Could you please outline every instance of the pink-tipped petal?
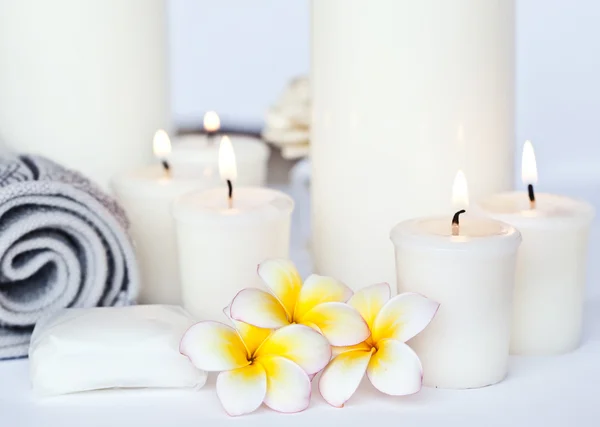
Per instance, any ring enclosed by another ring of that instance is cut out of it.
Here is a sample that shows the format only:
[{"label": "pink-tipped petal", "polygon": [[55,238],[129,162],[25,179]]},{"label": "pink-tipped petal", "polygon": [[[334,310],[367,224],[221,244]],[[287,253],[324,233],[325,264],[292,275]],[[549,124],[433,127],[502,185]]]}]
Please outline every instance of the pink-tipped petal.
[{"label": "pink-tipped petal", "polygon": [[231,327],[218,322],[210,321],[204,321],[196,324],[189,328],[183,337],[180,343],[180,352],[189,358],[192,363],[198,368],[207,371],[222,371],[240,368],[249,364],[246,349],[237,332]]},{"label": "pink-tipped petal", "polygon": [[331,405],[335,407],[343,407],[346,402],[353,395],[360,384],[371,358],[371,351],[356,350],[343,353],[334,358],[322,373],[319,382],[319,390],[324,399]]},{"label": "pink-tipped petal", "polygon": [[373,340],[376,342],[383,339],[396,339],[404,343],[422,331],[431,321],[435,315],[439,307],[438,303],[419,294],[415,293],[405,293],[396,296],[389,301],[380,311],[375,319],[371,330]]},{"label": "pink-tipped petal", "polygon": [[300,291],[295,308],[294,316],[294,320],[300,323],[304,323],[302,320],[303,316],[319,304],[327,302],[346,302],[353,294],[350,288],[337,280],[330,277],[313,274],[306,279]]},{"label": "pink-tipped petal", "polygon": [[223,311],[233,325],[241,339],[247,350],[248,358],[251,358],[256,350],[269,335],[271,334],[272,330],[268,329],[259,328],[234,319],[230,315],[230,306],[227,306]]},{"label": "pink-tipped petal", "polygon": [[355,308],[365,320],[370,328],[372,328],[374,320],[377,315],[382,308],[390,299],[391,291],[388,283],[378,283],[361,289],[354,294],[348,302],[348,304]]},{"label": "pink-tipped petal", "polygon": [[217,395],[226,412],[232,416],[238,416],[253,412],[261,405],[265,398],[267,390],[267,378],[265,370],[262,365],[255,363],[246,367],[220,373],[217,379],[216,386]]},{"label": "pink-tipped petal", "polygon": [[301,278],[295,266],[291,261],[283,259],[270,259],[260,264],[258,268],[258,273],[264,282],[283,306],[287,314],[287,318],[292,319],[295,307],[302,284]]},{"label": "pink-tipped petal", "polygon": [[372,384],[380,391],[389,395],[407,395],[416,393],[421,389],[422,383],[422,367],[419,359],[415,352],[405,343],[392,339],[387,339],[378,343],[378,351],[372,356],[367,369],[367,375]]},{"label": "pink-tipped petal", "polygon": [[267,391],[264,402],[267,406],[276,411],[284,413],[293,413],[303,411],[309,406],[311,393],[311,382],[305,371],[299,366],[286,358],[277,356],[269,356],[262,358],[258,357],[257,362],[263,366],[267,374]]},{"label": "pink-tipped petal", "polygon": [[231,317],[236,320],[261,328],[268,329],[275,329],[289,324],[285,310],[278,300],[270,294],[264,291],[253,288],[246,288],[239,292],[232,301],[230,308]]},{"label": "pink-tipped petal", "polygon": [[333,346],[345,346],[357,344],[367,339],[370,335],[370,331],[366,323],[357,310],[347,304],[338,302],[329,302],[320,304],[315,307],[303,316],[302,323],[316,326]]},{"label": "pink-tipped petal", "polygon": [[314,330],[304,325],[294,324],[279,329],[273,332],[263,343],[255,353],[256,357],[280,356],[288,359],[299,365],[309,375],[321,371],[328,363],[331,356],[331,349],[329,343],[325,337]]}]

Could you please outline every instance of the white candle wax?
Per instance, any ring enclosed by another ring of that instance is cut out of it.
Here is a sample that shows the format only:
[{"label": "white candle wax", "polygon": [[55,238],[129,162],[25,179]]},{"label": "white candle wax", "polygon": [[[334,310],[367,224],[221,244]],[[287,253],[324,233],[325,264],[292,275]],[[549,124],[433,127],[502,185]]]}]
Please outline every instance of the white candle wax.
[{"label": "white candle wax", "polygon": [[[211,182],[213,186],[223,185],[219,176],[218,163],[219,145],[222,135],[185,135],[173,139],[173,151],[166,157],[169,162],[178,165],[171,171],[174,179],[183,178],[187,179],[196,178]],[[270,153],[267,144],[256,138],[245,136],[228,135],[236,154],[237,167],[240,179],[237,184],[248,186],[264,186],[266,181],[267,165]]]},{"label": "white candle wax", "polygon": [[165,0],[89,0],[83,1],[69,0],[0,1],[0,126],[2,138],[17,151],[42,154],[71,168],[79,170],[106,189],[112,175],[120,171],[144,165],[153,158],[148,142],[156,128],[168,126],[170,119],[168,80],[168,32],[166,15],[167,5]]},{"label": "white candle wax", "polygon": [[[164,155],[170,166],[169,174],[159,165],[135,169],[115,176],[112,181],[112,187],[119,201],[126,211],[131,224],[131,234],[135,243],[142,281],[140,291],[139,302],[146,304],[156,303],[163,304],[181,304],[180,276],[174,223],[171,213],[171,206],[174,199],[193,190],[202,190],[224,185],[219,178],[218,169],[218,140],[209,144],[204,136],[186,136],[174,141],[172,153]],[[250,139],[236,138],[233,142],[239,161],[241,173],[238,182],[242,185],[259,186],[264,184],[266,173],[266,164],[269,154],[266,144]]]},{"label": "white candle wax", "polygon": [[369,2],[362,0],[328,0],[312,2],[312,55],[311,86],[313,106],[311,132],[313,246],[316,268],[321,274],[330,275],[355,288],[372,283],[395,280],[392,250],[386,238],[390,229],[398,220],[443,214],[451,208],[446,187],[459,167],[472,179],[472,193],[475,198],[512,189],[514,148],[514,0],[491,1],[479,0],[380,0]]},{"label": "white candle wax", "polygon": [[546,194],[536,194],[536,209],[530,209],[528,195],[522,191],[495,195],[481,201],[476,208],[479,212],[515,226],[524,237],[518,255],[511,347],[511,354],[540,355],[563,353],[575,348],[580,344],[582,329],[582,317],[589,230],[595,210],[587,203],[556,195]]},{"label": "white candle wax", "polygon": [[227,190],[221,188],[186,194],[175,201],[173,212],[176,224],[182,286],[183,306],[198,319],[224,320],[222,311],[231,301],[238,291],[249,286],[260,286],[261,282],[256,273],[258,264],[268,258],[287,258],[289,251],[290,223],[294,204],[292,199],[279,191],[263,188],[233,188],[233,208],[228,208]]},{"label": "white candle wax", "polygon": [[134,241],[142,280],[138,301],[143,304],[181,304],[181,296],[174,222],[171,215],[171,204],[175,198],[192,190],[202,188],[209,188],[210,184],[201,180],[172,179],[159,164],[137,169],[117,175],[112,180],[112,188],[126,212],[131,224],[130,233]]},{"label": "white candle wax", "polygon": [[439,217],[404,221],[392,229],[391,238],[395,246],[398,292],[417,292],[440,303],[440,307],[433,321],[424,331],[408,342],[419,356],[423,365],[425,386],[462,389],[481,387],[499,382],[506,376],[509,356],[510,323],[516,256],[516,252],[521,239],[519,232],[510,226],[492,219],[463,216],[460,222],[460,236],[451,236],[451,217]]}]

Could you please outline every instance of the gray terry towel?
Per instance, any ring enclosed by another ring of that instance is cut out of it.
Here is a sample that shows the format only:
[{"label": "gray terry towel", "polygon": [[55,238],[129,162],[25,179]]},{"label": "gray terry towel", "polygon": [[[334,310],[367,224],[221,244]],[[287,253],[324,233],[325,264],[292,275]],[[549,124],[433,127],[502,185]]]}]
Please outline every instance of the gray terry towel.
[{"label": "gray terry towel", "polygon": [[137,295],[139,278],[133,248],[127,233],[128,224],[124,211],[115,201],[79,173],[66,169],[44,157],[23,155],[0,156],[0,359],[26,356],[33,326],[41,316],[66,307],[86,307],[123,305],[133,303]]}]

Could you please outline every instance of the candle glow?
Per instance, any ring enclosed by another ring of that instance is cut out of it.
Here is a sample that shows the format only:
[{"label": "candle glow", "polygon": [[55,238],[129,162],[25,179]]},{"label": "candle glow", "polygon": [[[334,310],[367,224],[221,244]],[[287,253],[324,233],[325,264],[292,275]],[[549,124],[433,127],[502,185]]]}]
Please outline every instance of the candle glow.
[{"label": "candle glow", "polygon": [[228,181],[234,181],[237,177],[237,171],[235,153],[232,146],[231,141],[228,136],[223,136],[220,143],[219,152],[219,170],[221,179]]},{"label": "candle glow", "polygon": [[205,132],[209,133],[213,133],[217,132],[220,128],[220,119],[218,115],[215,111],[209,111],[205,113],[203,120],[203,125]]},{"label": "candle glow", "polygon": [[468,208],[469,204],[469,200],[468,189],[467,181],[464,173],[462,170],[458,170],[453,183],[452,190],[452,200],[453,206],[457,209],[464,209]]},{"label": "candle glow", "polygon": [[168,156],[171,152],[171,142],[167,132],[162,129],[156,130],[153,140],[153,151],[155,156],[160,159],[163,159]]},{"label": "candle glow", "polygon": [[523,149],[522,160],[522,180],[524,184],[528,185],[532,185],[537,184],[538,178],[537,168],[534,150],[531,142],[527,140],[524,145]]}]

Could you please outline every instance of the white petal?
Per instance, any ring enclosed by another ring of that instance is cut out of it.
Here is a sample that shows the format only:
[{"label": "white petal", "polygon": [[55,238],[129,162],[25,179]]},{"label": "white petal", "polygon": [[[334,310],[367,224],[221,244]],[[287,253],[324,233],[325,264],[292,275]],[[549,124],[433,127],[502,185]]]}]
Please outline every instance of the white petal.
[{"label": "white petal", "polygon": [[294,310],[302,284],[301,278],[295,266],[291,261],[283,259],[271,259],[261,263],[258,267],[258,274],[269,288],[285,309],[289,320],[293,317]]},{"label": "white petal", "polygon": [[207,371],[221,371],[235,369],[248,365],[247,351],[238,334],[233,328],[218,322],[210,321],[204,321],[196,324],[189,328],[183,337],[180,343],[180,352],[189,358],[192,363],[198,368]]},{"label": "white petal", "polygon": [[230,314],[233,319],[258,327],[268,329],[275,329],[289,324],[285,310],[279,301],[272,295],[264,291],[253,288],[246,288],[239,292],[234,298],[230,306]]},{"label": "white petal", "polygon": [[311,393],[311,382],[308,376],[302,368],[293,362],[283,357],[273,356],[267,356],[269,357],[257,358],[257,362],[263,366],[267,374],[267,391],[264,403],[272,409],[284,413],[293,413],[302,411],[309,406]]},{"label": "white petal", "polygon": [[367,339],[370,335],[370,331],[365,321],[357,310],[347,304],[338,302],[329,302],[320,304],[315,307],[303,316],[302,323],[310,326],[315,325],[323,334],[327,338],[331,345],[338,346],[347,346],[357,344]]},{"label": "white petal", "polygon": [[331,349],[329,343],[325,337],[311,328],[304,325],[295,324],[284,327],[273,332],[263,343],[255,353],[256,357],[277,356],[282,356],[292,361],[300,366],[309,375],[320,371],[327,365],[331,357]]},{"label": "white petal", "polygon": [[428,325],[435,315],[439,307],[438,303],[419,294],[415,293],[403,293],[392,298],[380,311],[376,317],[371,331],[374,342],[377,342],[383,339],[396,339],[404,343],[419,333]]},{"label": "white petal", "polygon": [[229,319],[238,333],[248,352],[248,358],[252,357],[254,353],[262,343],[272,332],[270,329],[259,328],[249,324],[233,319],[230,314],[230,306],[227,306],[223,311]]},{"label": "white petal", "polygon": [[306,279],[300,291],[294,313],[294,320],[298,323],[302,323],[302,317],[319,304],[327,302],[346,302],[353,294],[350,288],[337,280],[330,277],[313,274]]},{"label": "white petal", "polygon": [[373,327],[373,323],[376,316],[383,307],[390,299],[391,291],[388,283],[380,283],[368,286],[357,291],[347,303],[358,310],[371,329]]},{"label": "white petal", "polygon": [[221,372],[217,378],[216,387],[217,394],[226,412],[232,416],[237,416],[253,412],[261,405],[266,395],[267,387],[267,380],[266,373],[262,365],[256,363],[244,367],[229,371]]},{"label": "white petal", "polygon": [[372,356],[367,369],[368,378],[375,387],[382,392],[391,395],[407,395],[416,393],[421,389],[422,383],[422,367],[419,359],[415,352],[406,344],[394,339],[387,339],[378,343],[378,351]]},{"label": "white petal", "polygon": [[339,355],[330,362],[321,375],[319,382],[319,390],[324,399],[331,405],[335,407],[343,407],[346,401],[353,395],[360,384],[371,358],[371,351],[366,351],[358,350],[344,353]]}]

